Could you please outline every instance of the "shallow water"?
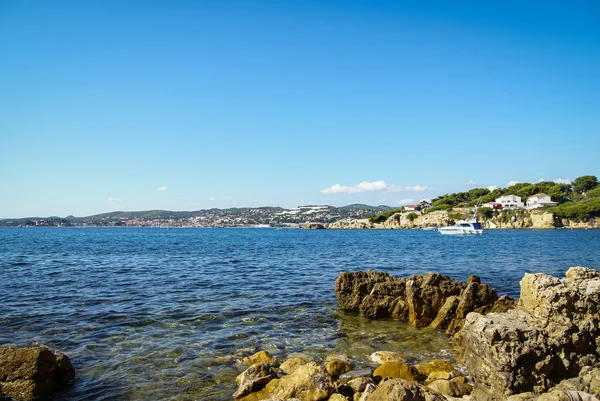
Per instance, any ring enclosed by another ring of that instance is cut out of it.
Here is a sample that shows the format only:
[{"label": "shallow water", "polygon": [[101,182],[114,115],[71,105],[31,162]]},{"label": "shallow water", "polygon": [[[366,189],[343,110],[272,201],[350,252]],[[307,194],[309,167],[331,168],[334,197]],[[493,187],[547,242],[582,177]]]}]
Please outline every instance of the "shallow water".
[{"label": "shallow water", "polygon": [[519,281],[525,272],[543,272],[560,276],[571,266],[600,267],[600,230],[490,230],[484,237],[445,237],[435,232],[414,230],[369,230],[351,231],[262,229],[0,229],[0,269],[3,285],[0,294],[0,343],[24,346],[43,344],[69,354],[78,372],[75,387],[57,396],[55,400],[227,400],[235,389],[234,378],[242,369],[237,360],[262,348],[280,357],[299,354],[321,363],[330,354],[348,354],[358,366],[368,366],[368,355],[377,350],[400,351],[413,362],[440,357],[453,361],[448,338],[436,331],[414,328],[394,321],[371,321],[338,311],[333,285],[340,271],[378,269],[404,277],[432,270],[462,280],[474,273],[503,293],[518,297]]}]

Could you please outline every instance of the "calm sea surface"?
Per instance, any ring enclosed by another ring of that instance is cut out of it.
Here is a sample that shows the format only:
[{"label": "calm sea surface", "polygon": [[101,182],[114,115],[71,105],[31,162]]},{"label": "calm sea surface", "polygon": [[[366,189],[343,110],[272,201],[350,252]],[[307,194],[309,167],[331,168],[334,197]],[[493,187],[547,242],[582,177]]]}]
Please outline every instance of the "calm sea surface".
[{"label": "calm sea surface", "polygon": [[561,276],[569,266],[600,267],[600,230],[494,230],[481,237],[455,238],[428,231],[410,230],[381,231],[371,230],[352,231],[261,229],[0,229],[0,343],[24,346],[42,344],[69,354],[78,373],[74,388],[57,396],[54,400],[228,400],[235,389],[234,377],[243,370],[238,359],[262,348],[281,358],[297,354],[321,363],[329,354],[346,354],[359,366],[369,366],[368,355],[375,350],[393,350],[402,352],[413,361],[442,357],[452,361],[450,342],[440,333],[426,329],[419,330],[394,321],[372,322],[338,311],[333,282],[341,271],[378,269],[403,277],[432,270],[462,280],[474,273],[503,293],[518,297],[520,279],[525,272],[543,272]]}]

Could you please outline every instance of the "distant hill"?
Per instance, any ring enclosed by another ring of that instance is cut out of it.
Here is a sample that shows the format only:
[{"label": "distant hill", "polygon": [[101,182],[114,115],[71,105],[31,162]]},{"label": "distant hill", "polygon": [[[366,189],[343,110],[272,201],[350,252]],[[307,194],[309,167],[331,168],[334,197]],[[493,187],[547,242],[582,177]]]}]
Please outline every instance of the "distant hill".
[{"label": "distant hill", "polygon": [[36,217],[0,220],[0,226],[62,226],[66,227],[97,226],[174,226],[225,227],[248,226],[260,224],[281,225],[298,224],[310,221],[327,223],[343,219],[352,219],[365,218],[374,214],[391,209],[388,205],[373,206],[360,204],[354,204],[341,207],[322,205],[302,206],[292,209],[266,206],[219,209],[215,208],[192,211],[177,211],[159,210],[137,211],[117,211],[82,217],[69,216],[64,218],[56,217],[42,218]]}]

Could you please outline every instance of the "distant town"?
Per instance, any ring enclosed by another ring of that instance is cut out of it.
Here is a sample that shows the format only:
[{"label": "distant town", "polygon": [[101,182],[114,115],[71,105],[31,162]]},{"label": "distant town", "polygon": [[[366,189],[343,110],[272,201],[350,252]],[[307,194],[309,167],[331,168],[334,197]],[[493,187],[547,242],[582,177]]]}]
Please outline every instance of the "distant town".
[{"label": "distant town", "polygon": [[128,212],[119,211],[83,217],[68,216],[63,218],[54,216],[50,217],[36,217],[0,220],[0,226],[7,227],[167,227],[172,228],[181,227],[300,227],[309,222],[329,223],[346,219],[350,220],[367,218],[377,213],[392,209],[388,206],[373,206],[358,204],[340,207],[322,205],[302,206],[290,209],[278,207],[236,208],[222,209],[206,209],[195,211],[173,211],[159,210]]}]

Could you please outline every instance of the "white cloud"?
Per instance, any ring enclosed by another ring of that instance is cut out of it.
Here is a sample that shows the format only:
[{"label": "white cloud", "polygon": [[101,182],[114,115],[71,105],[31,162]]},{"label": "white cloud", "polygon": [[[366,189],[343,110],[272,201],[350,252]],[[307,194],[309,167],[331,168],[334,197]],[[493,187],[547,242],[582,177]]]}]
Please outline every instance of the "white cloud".
[{"label": "white cloud", "polygon": [[164,186],[156,188],[156,191],[162,191],[160,192],[164,191],[167,191],[167,187]]},{"label": "white cloud", "polygon": [[411,198],[412,199],[405,199],[398,201],[398,204],[401,205],[407,205],[412,204],[416,201],[415,200]]},{"label": "white cloud", "polygon": [[469,185],[477,185],[476,181],[471,179],[472,180],[467,181],[466,184]]},{"label": "white cloud", "polygon": [[391,185],[386,188],[387,192],[422,192],[430,190],[432,190],[432,188],[425,186],[417,185],[413,186]]},{"label": "white cloud", "polygon": [[209,200],[212,201],[216,200],[216,198],[214,197],[210,197]]},{"label": "white cloud", "polygon": [[362,182],[353,186],[343,186],[339,184],[334,185],[321,191],[321,193],[329,194],[332,193],[356,193],[368,191],[379,191],[383,190],[387,188],[387,184],[383,181],[375,181],[373,182]]},{"label": "white cloud", "polygon": [[496,186],[488,186],[487,189],[491,191],[493,191],[499,188]]},{"label": "white cloud", "polygon": [[519,183],[520,182],[516,181],[512,180],[514,181],[509,181],[507,185],[507,187],[510,187],[515,185]]},{"label": "white cloud", "polygon": [[107,202],[111,203],[115,203],[122,202],[122,200],[118,198],[114,197],[108,197]]},{"label": "white cloud", "polygon": [[559,178],[553,181],[556,183],[559,184],[571,184],[571,180],[567,179]]},{"label": "white cloud", "polygon": [[544,178],[540,178],[538,181],[538,183],[544,182],[546,180]]}]

